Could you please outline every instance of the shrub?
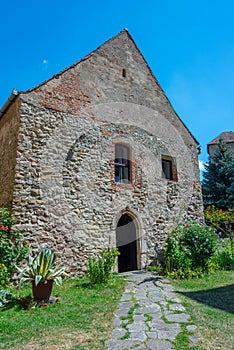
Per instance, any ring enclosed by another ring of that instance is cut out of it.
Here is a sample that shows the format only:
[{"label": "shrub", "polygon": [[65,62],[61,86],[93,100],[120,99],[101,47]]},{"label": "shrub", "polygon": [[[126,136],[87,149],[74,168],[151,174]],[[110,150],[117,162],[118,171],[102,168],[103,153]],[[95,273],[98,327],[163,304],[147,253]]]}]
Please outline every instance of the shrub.
[{"label": "shrub", "polygon": [[231,239],[226,238],[224,239],[220,239],[218,242],[216,251],[213,257],[212,261],[218,265],[220,269],[227,270],[229,270],[234,269],[234,249],[233,245],[230,240]]},{"label": "shrub", "polygon": [[169,235],[166,241],[166,248],[165,252],[166,262],[166,271],[169,272],[175,271],[180,269],[185,270],[189,270],[191,267],[192,262],[190,258],[188,256],[187,252],[185,248],[181,249],[181,226],[177,226]]},{"label": "shrub", "polygon": [[29,245],[23,240],[22,235],[18,232],[12,232],[12,227],[14,223],[14,219],[7,208],[0,208],[0,285],[5,285],[16,270],[16,266],[24,259],[29,249]]},{"label": "shrub", "polygon": [[194,224],[189,224],[183,231],[182,242],[188,252],[190,257],[192,261],[192,268],[204,267],[210,258],[214,253],[216,248],[217,240],[217,236],[214,232],[214,230],[204,225]]},{"label": "shrub", "polygon": [[94,257],[90,257],[88,263],[88,270],[87,272],[91,282],[91,284],[107,283],[111,276],[111,272],[113,267],[115,264],[116,258],[119,254],[119,252],[117,248],[110,248],[112,249],[107,248],[109,249],[104,249],[101,253],[99,257],[95,258]]},{"label": "shrub", "polygon": [[166,262],[166,272],[173,277],[178,278],[186,278],[199,276],[208,269],[208,262],[214,253],[216,248],[217,237],[213,229],[206,226],[195,223],[188,224],[179,225],[171,232],[166,240],[165,252]]}]

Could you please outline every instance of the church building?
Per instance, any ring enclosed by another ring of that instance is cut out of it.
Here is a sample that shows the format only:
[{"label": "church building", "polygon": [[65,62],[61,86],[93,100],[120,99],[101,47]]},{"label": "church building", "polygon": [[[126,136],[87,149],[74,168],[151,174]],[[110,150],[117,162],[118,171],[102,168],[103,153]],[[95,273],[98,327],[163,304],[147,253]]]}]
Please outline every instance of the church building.
[{"label": "church building", "polygon": [[128,31],[125,29],[78,62],[60,72],[41,84],[29,90],[21,92],[14,91],[0,110],[0,206],[11,205],[16,221],[15,229],[19,229],[34,251],[43,246],[51,247],[58,253],[59,259],[69,266],[74,273],[85,270],[88,257],[96,255],[105,247],[118,247],[121,253],[118,260],[118,272],[142,269],[162,256],[166,237],[173,226],[182,221],[195,220],[202,220],[203,216],[198,161],[198,142],[174,110],[171,104]]}]

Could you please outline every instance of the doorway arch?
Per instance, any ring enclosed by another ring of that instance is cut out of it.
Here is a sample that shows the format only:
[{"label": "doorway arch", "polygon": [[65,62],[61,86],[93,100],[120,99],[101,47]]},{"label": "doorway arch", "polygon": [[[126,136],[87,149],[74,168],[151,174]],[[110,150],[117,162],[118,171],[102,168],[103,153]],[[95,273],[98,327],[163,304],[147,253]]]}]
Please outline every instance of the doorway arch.
[{"label": "doorway arch", "polygon": [[123,272],[137,270],[138,268],[138,246],[137,233],[137,229],[135,221],[132,216],[127,213],[123,213],[121,217],[119,218],[116,229],[116,245],[119,250],[120,254],[118,257],[118,271]]}]

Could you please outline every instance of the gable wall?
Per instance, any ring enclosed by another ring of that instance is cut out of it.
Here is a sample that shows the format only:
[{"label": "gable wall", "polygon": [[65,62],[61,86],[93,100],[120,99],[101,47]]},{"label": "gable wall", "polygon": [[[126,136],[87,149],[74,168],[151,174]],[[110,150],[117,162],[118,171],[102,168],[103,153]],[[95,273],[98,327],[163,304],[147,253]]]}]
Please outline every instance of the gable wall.
[{"label": "gable wall", "polygon": [[[175,126],[187,145],[196,148],[196,142],[176,114],[158,83],[152,74],[143,57],[136,47],[134,43],[129,37],[128,33],[124,31],[119,35],[105,43],[92,53],[77,64],[66,70],[62,74],[58,74],[52,79],[22,96],[24,100],[43,107],[50,108],[63,112],[78,115],[82,108],[99,103],[106,103],[110,101],[123,102],[128,102],[148,107],[156,110],[173,125]],[[122,78],[122,69],[126,69],[126,78]]]}]

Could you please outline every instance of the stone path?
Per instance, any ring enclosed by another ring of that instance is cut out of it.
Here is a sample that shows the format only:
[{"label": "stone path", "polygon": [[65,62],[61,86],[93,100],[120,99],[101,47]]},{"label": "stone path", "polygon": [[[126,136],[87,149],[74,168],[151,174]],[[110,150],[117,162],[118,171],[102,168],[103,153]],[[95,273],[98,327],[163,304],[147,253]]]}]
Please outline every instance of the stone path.
[{"label": "stone path", "polygon": [[180,300],[167,280],[155,275],[150,272],[137,271],[126,273],[128,284],[122,297],[113,322],[114,326],[110,339],[107,344],[109,350],[128,349],[132,349],[141,350],[145,349],[154,350],[166,350],[173,349],[172,342],[175,338],[182,330],[181,324],[185,324],[190,334],[190,342],[192,346],[197,342],[196,327],[191,324],[189,316],[186,312],[185,308],[181,305]]}]

